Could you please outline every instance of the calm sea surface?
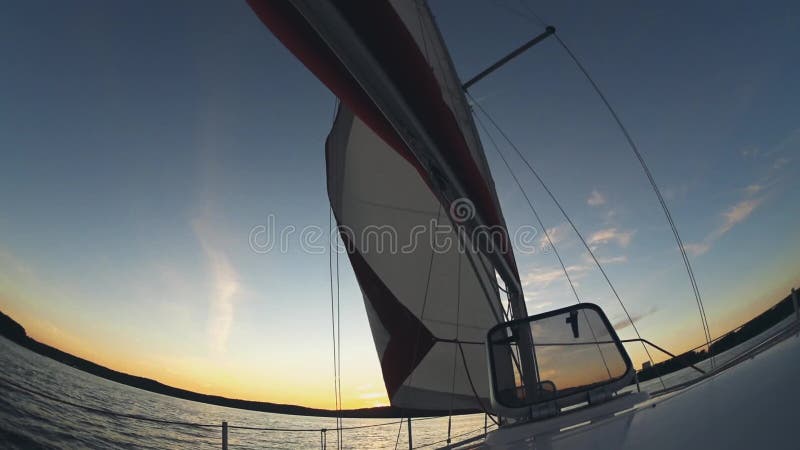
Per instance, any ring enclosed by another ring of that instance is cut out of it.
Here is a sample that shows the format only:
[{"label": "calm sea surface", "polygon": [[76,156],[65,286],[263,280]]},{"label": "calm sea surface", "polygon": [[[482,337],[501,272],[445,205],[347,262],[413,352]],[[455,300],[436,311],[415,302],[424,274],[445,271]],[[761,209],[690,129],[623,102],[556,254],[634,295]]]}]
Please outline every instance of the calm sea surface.
[{"label": "calm sea surface", "polygon": [[[182,400],[134,388],[97,377],[39,355],[0,337],[0,448],[68,448],[151,448],[155,449],[174,448],[221,448],[221,429],[170,425],[110,416],[88,411],[35,395],[12,386],[9,382],[60,399],[94,408],[173,421],[219,425],[225,420],[231,426],[307,429],[335,428],[335,419],[294,416],[247,411]],[[288,432],[229,429],[229,449],[290,448],[320,448],[320,432]],[[406,426],[394,425],[343,431],[343,445],[347,448],[394,448],[399,433],[398,448],[408,448]],[[414,447],[440,441],[447,437],[447,417],[412,422]],[[453,417],[452,435],[465,434],[458,439],[483,434],[484,415]],[[392,422],[392,419],[344,419],[344,427]],[[336,448],[336,432],[327,432],[328,448]]]},{"label": "calm sea surface", "polygon": [[[221,423],[226,420],[230,426],[316,430],[335,427],[335,419],[294,416],[247,411],[182,400],[133,388],[88,374],[32,352],[0,337],[0,448],[138,448],[221,448]],[[244,430],[233,428],[229,430],[229,449],[290,448],[320,448],[320,432]],[[408,448],[406,426],[399,427],[396,420],[391,425],[343,431],[343,446],[347,448],[396,448]],[[442,446],[447,435],[447,418],[436,418],[412,422],[414,448],[430,444],[434,447]],[[216,427],[199,427],[156,423],[92,412],[27,392],[14,384],[58,399],[93,408],[172,421],[213,425]],[[484,415],[454,416],[452,432],[455,441],[483,434]],[[771,329],[745,343],[718,356],[716,361],[721,364],[751,348],[790,323],[791,317]],[[689,368],[663,376],[664,382],[669,387],[697,377],[696,372]],[[392,423],[392,419],[344,419],[344,427]],[[661,389],[660,380],[650,380],[641,384],[644,391]],[[336,432],[327,432],[327,446],[336,448]],[[705,361],[698,365],[707,370],[711,362]]]}]

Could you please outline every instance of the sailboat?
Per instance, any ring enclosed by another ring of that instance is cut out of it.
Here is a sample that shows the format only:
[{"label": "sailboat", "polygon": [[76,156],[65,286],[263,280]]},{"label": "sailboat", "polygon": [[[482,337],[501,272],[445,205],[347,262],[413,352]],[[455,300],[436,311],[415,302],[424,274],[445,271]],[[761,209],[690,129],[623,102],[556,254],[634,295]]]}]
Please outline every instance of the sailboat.
[{"label": "sailboat", "polygon": [[[436,412],[471,411],[483,412],[499,425],[483,441],[458,444],[502,448],[575,449],[656,448],[799,448],[792,426],[800,391],[796,379],[800,375],[799,342],[790,338],[730,370],[709,372],[698,381],[653,395],[629,387],[637,384],[636,372],[624,346],[601,308],[587,303],[529,316],[511,242],[465,88],[477,80],[461,81],[428,6],[424,0],[249,0],[251,7],[265,25],[340,101],[325,150],[328,195],[342,241],[360,287],[391,406],[404,410]],[[388,248],[379,244],[384,232],[401,238]],[[556,32],[549,27],[528,46]]]}]

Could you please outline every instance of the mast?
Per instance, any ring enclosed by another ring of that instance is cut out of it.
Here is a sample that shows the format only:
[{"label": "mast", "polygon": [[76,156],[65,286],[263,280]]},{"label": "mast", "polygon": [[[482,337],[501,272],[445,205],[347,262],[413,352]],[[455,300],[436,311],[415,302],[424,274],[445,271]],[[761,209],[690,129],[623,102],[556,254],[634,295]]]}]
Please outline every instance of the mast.
[{"label": "mast", "polygon": [[[543,40],[556,31],[553,27],[548,27],[547,31],[520,47],[465,83],[460,85],[458,97],[469,112],[462,120],[467,124],[473,136],[479,136],[471,108],[464,93],[469,87],[520,54]],[[520,280],[516,269],[503,265],[498,267],[498,272],[504,283],[508,294],[508,300],[512,314],[512,318],[517,319],[528,317],[528,313]],[[521,337],[520,363],[522,371],[521,375],[526,387],[537,389],[539,378],[532,335],[525,332]],[[444,38],[427,1],[422,1],[423,5],[434,30],[439,41],[444,42]],[[445,60],[453,74],[457,74],[453,61],[448,52]],[[485,153],[480,152],[483,162],[488,168],[488,163],[485,157]],[[489,182],[494,185],[490,175]],[[505,228],[505,220],[501,217]],[[499,199],[495,198],[499,205]]]}]

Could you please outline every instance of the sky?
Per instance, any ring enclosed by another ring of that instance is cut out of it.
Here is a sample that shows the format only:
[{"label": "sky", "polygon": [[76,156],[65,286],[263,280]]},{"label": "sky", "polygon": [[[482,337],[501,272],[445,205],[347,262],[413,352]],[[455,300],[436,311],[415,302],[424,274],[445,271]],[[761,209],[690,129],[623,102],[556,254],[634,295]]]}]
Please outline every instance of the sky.
[{"label": "sky", "polygon": [[[322,146],[331,124],[335,98],[268,31],[243,2],[30,2],[0,5],[0,309],[22,323],[34,338],[109,367],[204,393],[317,407],[334,406],[328,254],[304,252],[290,237],[285,251],[255,252],[250,245],[250,232],[273,217],[278,227],[329,226]],[[800,82],[800,6],[795,2],[620,2],[431,0],[431,5],[460,75],[464,80],[542,30],[529,16],[528,7],[552,23],[602,87],[637,142],[666,198],[692,261],[713,335],[718,336],[779,301],[799,282],[800,201]],[[471,93],[503,128],[542,175],[597,254],[644,337],[679,353],[704,341],[695,301],[671,232],[643,172],[607,111],[558,44],[551,38],[471,88]],[[343,407],[375,406],[388,402],[360,293],[346,258],[341,259]],[[582,300],[601,305],[623,338],[633,337],[620,307],[565,222],[519,160],[511,162],[564,257]],[[541,251],[517,257],[530,314],[575,303],[552,252]],[[490,144],[485,149],[510,231],[535,222],[524,198]],[[635,364],[643,357],[630,348]]]}]

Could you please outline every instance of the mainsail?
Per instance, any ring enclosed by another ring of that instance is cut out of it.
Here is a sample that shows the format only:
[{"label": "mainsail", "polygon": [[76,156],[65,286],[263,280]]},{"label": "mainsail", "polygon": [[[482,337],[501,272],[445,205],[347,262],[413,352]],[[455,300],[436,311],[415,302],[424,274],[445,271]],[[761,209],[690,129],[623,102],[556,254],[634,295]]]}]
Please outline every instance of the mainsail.
[{"label": "mainsail", "polygon": [[280,40],[342,100],[326,148],[329,199],[362,292],[390,401],[396,407],[439,410],[489,407],[489,386],[486,356],[483,344],[488,328],[505,319],[496,276],[505,283],[514,316],[526,315],[517,270],[493,182],[458,76],[425,2],[416,0],[369,1],[291,0],[250,0],[252,8]]}]

